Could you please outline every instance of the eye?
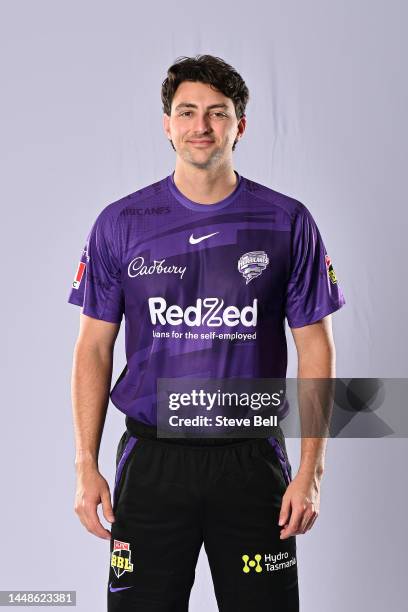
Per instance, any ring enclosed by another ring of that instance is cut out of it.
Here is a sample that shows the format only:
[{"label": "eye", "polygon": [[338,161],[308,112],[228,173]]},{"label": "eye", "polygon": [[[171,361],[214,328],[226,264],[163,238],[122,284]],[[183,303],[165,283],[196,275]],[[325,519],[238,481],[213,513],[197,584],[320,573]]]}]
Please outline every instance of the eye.
[{"label": "eye", "polygon": [[[215,115],[218,117],[227,117],[227,115],[225,113],[221,112],[214,112],[213,115]],[[179,114],[179,116],[190,116],[192,113],[192,111],[184,111]]]}]

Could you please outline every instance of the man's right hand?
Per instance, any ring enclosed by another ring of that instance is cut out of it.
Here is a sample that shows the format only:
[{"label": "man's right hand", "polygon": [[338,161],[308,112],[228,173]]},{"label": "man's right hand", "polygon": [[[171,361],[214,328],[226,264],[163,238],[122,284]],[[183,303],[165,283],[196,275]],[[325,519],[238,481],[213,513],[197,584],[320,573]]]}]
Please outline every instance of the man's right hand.
[{"label": "man's right hand", "polygon": [[109,485],[106,480],[100,473],[97,467],[93,466],[82,466],[77,469],[77,483],[74,509],[80,520],[87,530],[97,536],[103,539],[110,539],[111,535],[109,530],[105,529],[101,523],[97,511],[97,506],[102,503],[103,514],[106,520],[111,523],[115,520],[112,507]]}]

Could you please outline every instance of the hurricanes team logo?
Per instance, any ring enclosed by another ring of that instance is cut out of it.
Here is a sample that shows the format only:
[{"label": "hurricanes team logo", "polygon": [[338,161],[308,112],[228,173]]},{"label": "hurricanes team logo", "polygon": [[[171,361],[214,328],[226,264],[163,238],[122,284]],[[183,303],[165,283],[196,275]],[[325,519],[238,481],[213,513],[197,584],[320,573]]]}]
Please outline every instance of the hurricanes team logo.
[{"label": "hurricanes team logo", "polygon": [[133,572],[133,565],[131,562],[131,555],[130,544],[122,541],[114,540],[114,544],[111,556],[111,565],[117,578],[121,576],[126,572]]},{"label": "hurricanes team logo", "polygon": [[238,262],[238,269],[245,279],[247,284],[256,277],[260,276],[269,263],[269,259],[267,255],[264,251],[254,251],[252,252],[248,252],[241,256]]},{"label": "hurricanes team logo", "polygon": [[336,275],[330,258],[326,253],[325,257],[326,265],[328,273],[330,280],[333,284],[337,284],[337,280]]}]

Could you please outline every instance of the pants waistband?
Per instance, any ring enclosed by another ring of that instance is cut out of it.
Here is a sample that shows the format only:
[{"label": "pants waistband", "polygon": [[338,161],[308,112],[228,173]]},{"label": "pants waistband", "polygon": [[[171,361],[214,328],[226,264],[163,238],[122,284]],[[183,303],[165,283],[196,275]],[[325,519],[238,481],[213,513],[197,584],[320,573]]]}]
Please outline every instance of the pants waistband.
[{"label": "pants waistband", "polygon": [[[126,427],[128,431],[136,437],[143,438],[181,445],[196,446],[206,446],[210,447],[215,446],[226,446],[230,444],[234,444],[256,440],[258,438],[246,438],[242,437],[236,438],[231,437],[223,438],[172,438],[159,438],[157,435],[157,426],[148,425],[129,416],[126,416]],[[276,434],[277,439],[284,445],[284,435],[280,428],[278,428]]]},{"label": "pants waistband", "polygon": [[133,417],[126,416],[126,427],[130,433],[139,438],[155,439],[168,443],[172,443],[180,445],[199,446],[224,446],[252,440],[252,438],[234,438],[230,437],[226,438],[163,438],[159,438],[157,435],[157,427],[143,423],[132,418]]}]

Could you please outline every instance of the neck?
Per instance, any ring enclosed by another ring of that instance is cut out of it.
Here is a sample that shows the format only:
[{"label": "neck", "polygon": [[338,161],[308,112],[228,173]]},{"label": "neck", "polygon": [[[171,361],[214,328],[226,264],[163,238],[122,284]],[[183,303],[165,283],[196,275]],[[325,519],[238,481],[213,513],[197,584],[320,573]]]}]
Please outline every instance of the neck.
[{"label": "neck", "polygon": [[176,164],[173,178],[176,186],[183,195],[192,201],[203,204],[214,204],[227,197],[236,189],[237,177],[231,164],[209,169],[204,169]]}]

